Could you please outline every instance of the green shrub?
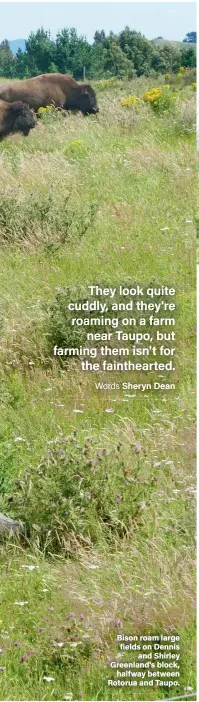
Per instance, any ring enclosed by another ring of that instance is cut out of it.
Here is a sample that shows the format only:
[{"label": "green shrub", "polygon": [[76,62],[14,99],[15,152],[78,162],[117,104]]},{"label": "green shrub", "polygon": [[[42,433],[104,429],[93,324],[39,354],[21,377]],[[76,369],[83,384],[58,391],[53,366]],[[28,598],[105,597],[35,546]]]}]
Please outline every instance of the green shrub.
[{"label": "green shrub", "polygon": [[53,122],[58,122],[63,119],[62,111],[61,109],[57,109],[54,105],[50,105],[45,107],[40,107],[38,110],[38,115],[41,119],[43,123],[48,125],[49,124]]},{"label": "green shrub", "polygon": [[68,145],[64,147],[64,154],[68,157],[75,161],[86,157],[89,152],[88,153],[88,148],[84,145],[83,140],[79,139],[80,140],[73,140],[67,144]]},{"label": "green shrub", "polygon": [[168,82],[170,86],[177,87],[177,89],[182,89],[186,86],[191,84],[196,81],[196,69],[194,68],[187,68],[183,70],[179,70],[179,73],[165,74],[164,79],[165,77],[167,84]]},{"label": "green shrub", "polygon": [[1,241],[5,243],[34,242],[38,240],[41,244],[48,243],[63,243],[68,239],[75,236],[81,237],[87,230],[92,221],[96,211],[96,207],[95,203],[90,203],[81,209],[77,205],[73,205],[69,198],[69,193],[61,194],[36,191],[26,195],[22,200],[18,191],[14,192],[11,190],[0,192],[0,229]]},{"label": "green shrub", "polygon": [[101,80],[97,81],[94,82],[94,86],[96,86],[98,92],[103,92],[116,87],[122,84],[122,80],[118,78],[113,76],[109,78],[105,78]]},{"label": "green shrub", "polygon": [[13,488],[13,497],[12,508],[16,518],[20,518],[25,524],[29,538],[37,542],[39,547],[51,552],[69,551],[73,540],[80,543],[85,539],[94,544],[100,539],[122,538],[139,522],[144,506],[150,502],[150,497],[154,487],[157,469],[149,465],[140,444],[133,443],[127,450],[126,445],[119,445],[108,452],[105,447],[93,442],[90,436],[81,443],[75,433],[67,438],[61,437],[49,442],[49,446],[39,465],[27,469],[24,475]]},{"label": "green shrub", "polygon": [[155,112],[163,112],[173,107],[176,96],[173,91],[169,89],[169,85],[165,85],[163,86],[154,88],[144,93],[143,98],[144,102],[150,104],[152,108]]}]

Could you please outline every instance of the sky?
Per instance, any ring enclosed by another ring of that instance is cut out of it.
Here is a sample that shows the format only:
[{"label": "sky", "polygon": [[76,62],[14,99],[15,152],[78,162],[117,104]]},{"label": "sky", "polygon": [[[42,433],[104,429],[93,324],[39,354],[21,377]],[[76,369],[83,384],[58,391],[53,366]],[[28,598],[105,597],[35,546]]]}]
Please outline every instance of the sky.
[{"label": "sky", "polygon": [[0,41],[6,38],[10,40],[17,39],[27,39],[31,31],[35,31],[42,26],[47,30],[50,29],[52,37],[56,36],[57,31],[65,27],[69,28],[75,27],[78,33],[86,36],[91,43],[96,29],[104,29],[107,34],[111,30],[116,33],[120,31],[127,25],[132,29],[139,31],[149,39],[161,36],[165,39],[182,41],[187,32],[196,30],[196,3],[192,2],[172,2],[88,2],[73,2],[27,2],[0,2]]}]

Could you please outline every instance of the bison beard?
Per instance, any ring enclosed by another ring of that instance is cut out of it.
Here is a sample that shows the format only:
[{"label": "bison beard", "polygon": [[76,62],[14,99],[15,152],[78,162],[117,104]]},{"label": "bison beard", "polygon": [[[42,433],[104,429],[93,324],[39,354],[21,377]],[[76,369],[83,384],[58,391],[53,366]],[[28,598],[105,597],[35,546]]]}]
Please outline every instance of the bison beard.
[{"label": "bison beard", "polygon": [[36,119],[34,115],[28,106],[28,105],[20,101],[15,102],[11,103],[1,100],[0,101],[0,139],[6,136],[10,133],[15,132],[22,132],[26,136],[28,135],[30,130],[34,128],[36,124]]},{"label": "bison beard", "polygon": [[19,100],[28,104],[36,113],[40,107],[45,107],[52,104],[56,107],[68,110],[79,110],[84,114],[93,114],[97,113],[99,109],[97,103],[95,92],[89,84],[81,84],[74,80],[72,76],[58,73],[54,74],[44,74],[33,78],[8,82],[0,86],[0,98],[8,102],[12,102]]}]

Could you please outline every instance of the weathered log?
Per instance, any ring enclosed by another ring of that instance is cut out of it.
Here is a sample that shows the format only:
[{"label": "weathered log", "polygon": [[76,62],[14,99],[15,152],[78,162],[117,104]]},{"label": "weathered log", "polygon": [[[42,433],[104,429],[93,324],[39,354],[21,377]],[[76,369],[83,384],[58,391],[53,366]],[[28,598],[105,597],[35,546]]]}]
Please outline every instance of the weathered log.
[{"label": "weathered log", "polygon": [[20,530],[21,526],[21,524],[15,520],[9,517],[7,517],[1,513],[0,514],[0,534],[2,534],[6,532],[16,532]]}]

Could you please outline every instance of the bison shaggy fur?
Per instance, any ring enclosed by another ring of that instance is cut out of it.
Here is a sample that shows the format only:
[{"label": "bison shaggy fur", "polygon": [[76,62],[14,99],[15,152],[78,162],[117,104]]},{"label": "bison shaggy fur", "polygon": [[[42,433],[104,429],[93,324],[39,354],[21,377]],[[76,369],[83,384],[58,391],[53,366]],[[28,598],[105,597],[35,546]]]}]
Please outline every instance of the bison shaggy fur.
[{"label": "bison shaggy fur", "polygon": [[34,115],[30,108],[25,104],[21,101],[16,101],[11,103],[0,99],[0,139],[6,136],[10,133],[17,132],[22,132],[26,136],[28,135],[30,130],[34,128],[36,124],[36,120]]},{"label": "bison shaggy fur", "polygon": [[36,113],[40,107],[45,107],[50,105],[67,110],[80,111],[84,114],[95,113],[99,110],[96,97],[95,92],[89,84],[79,83],[71,76],[67,74],[56,73],[40,75],[29,79],[22,80],[10,81],[4,84],[0,85],[0,98],[8,102],[12,102],[19,100],[28,104]]}]

